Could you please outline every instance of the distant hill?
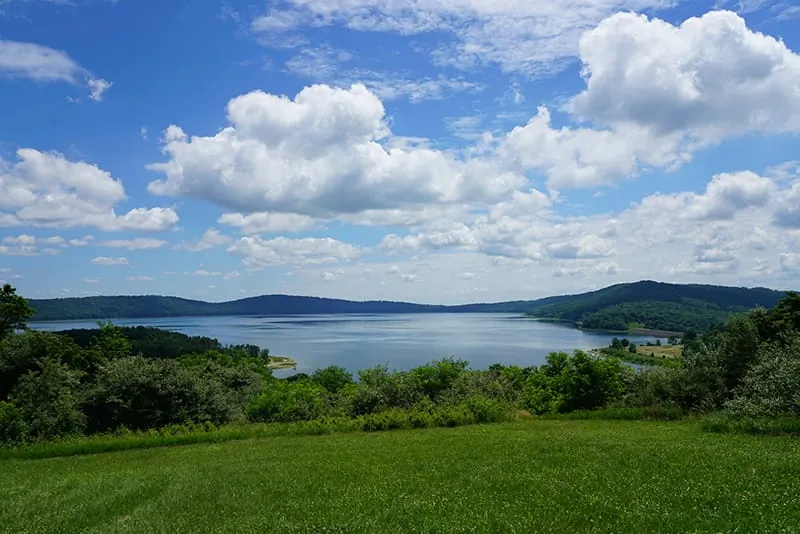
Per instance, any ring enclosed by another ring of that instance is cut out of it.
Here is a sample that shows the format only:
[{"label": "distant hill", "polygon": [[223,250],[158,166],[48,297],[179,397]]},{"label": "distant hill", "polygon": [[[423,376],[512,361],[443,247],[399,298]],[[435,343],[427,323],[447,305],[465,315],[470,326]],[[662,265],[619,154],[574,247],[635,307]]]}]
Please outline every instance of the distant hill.
[{"label": "distant hill", "polygon": [[629,284],[621,284],[588,293],[550,297],[542,299],[449,306],[386,301],[358,301],[287,295],[267,295],[217,303],[162,296],[112,296],[35,300],[29,302],[36,310],[33,321],[229,315],[299,315],[322,314],[419,313],[453,313],[486,312],[528,313],[534,317],[554,319],[577,324],[585,328],[625,330],[632,324],[646,328],[681,331],[694,330],[700,331],[725,320],[733,313],[749,310],[757,306],[772,307],[785,296],[784,292],[761,288],[741,288],[705,285],[681,285],[643,281]]},{"label": "distant hill", "polygon": [[633,327],[684,332],[692,330],[703,331],[728,320],[732,314],[747,311],[759,306],[771,308],[786,296],[785,292],[762,288],[745,288],[691,284],[683,285],[646,281],[616,285],[593,292],[563,297],[557,302],[545,303],[535,303],[528,312],[535,317],[557,319],[577,324],[586,329],[615,330],[626,330]]}]

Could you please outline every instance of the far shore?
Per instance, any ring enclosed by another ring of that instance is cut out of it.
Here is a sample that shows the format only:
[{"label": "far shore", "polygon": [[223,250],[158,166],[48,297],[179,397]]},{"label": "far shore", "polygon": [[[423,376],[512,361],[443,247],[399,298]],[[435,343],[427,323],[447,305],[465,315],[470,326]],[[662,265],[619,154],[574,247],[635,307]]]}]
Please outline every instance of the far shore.
[{"label": "far shore", "polygon": [[525,316],[536,321],[546,323],[561,324],[566,326],[570,326],[581,331],[588,332],[606,334],[631,335],[657,337],[682,337],[684,332],[644,328],[634,328],[626,330],[615,330],[599,329],[583,328],[579,324],[572,321],[557,318],[543,317],[537,317],[526,313]]},{"label": "far shore", "polygon": [[276,356],[270,355],[267,365],[268,369],[296,369],[298,363],[292,358],[284,356]]}]

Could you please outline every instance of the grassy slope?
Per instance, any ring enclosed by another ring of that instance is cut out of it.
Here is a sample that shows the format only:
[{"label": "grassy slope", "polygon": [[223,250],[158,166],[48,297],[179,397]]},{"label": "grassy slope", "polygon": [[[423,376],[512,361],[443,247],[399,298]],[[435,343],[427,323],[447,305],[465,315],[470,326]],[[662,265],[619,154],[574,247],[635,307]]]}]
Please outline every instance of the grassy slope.
[{"label": "grassy slope", "polygon": [[692,424],[672,423],[590,421],[529,421],[510,424],[364,434],[278,438],[33,461],[0,461],[0,529],[10,532],[445,532],[686,532],[695,531],[790,532],[800,523],[800,460],[796,454],[797,440],[702,433]]}]

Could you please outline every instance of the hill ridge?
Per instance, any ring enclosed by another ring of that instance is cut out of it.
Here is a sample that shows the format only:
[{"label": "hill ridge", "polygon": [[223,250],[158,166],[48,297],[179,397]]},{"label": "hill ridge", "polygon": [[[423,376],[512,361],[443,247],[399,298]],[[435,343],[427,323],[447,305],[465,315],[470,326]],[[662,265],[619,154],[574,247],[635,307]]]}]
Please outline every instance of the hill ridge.
[{"label": "hill ridge", "polygon": [[773,307],[787,292],[760,287],[753,288],[704,284],[677,284],[647,280],[622,283],[587,292],[534,299],[452,305],[426,304],[389,300],[350,300],[338,298],[286,294],[269,294],[219,302],[210,302],[174,296],[150,295],[113,295],[30,300],[31,304],[37,311],[33,321],[172,317],[179,316],[357,314],[362,313],[448,313],[490,312],[525,313],[540,318],[556,319],[590,328],[619,330],[631,324],[666,330],[707,328],[726,319],[731,314],[758,306]]}]

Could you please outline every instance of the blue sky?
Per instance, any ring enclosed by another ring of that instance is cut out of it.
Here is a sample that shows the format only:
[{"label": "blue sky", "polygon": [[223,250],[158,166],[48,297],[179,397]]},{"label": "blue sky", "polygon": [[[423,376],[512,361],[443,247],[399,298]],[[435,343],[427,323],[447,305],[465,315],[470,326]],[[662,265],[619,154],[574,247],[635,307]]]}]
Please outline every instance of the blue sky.
[{"label": "blue sky", "polygon": [[35,298],[105,294],[168,294],[213,301],[270,293],[451,303],[531,298],[642,279],[797,289],[800,261],[800,5],[790,1],[568,0],[556,4],[545,0],[395,0],[292,0],[262,3],[172,0],[0,0],[0,277]]}]

